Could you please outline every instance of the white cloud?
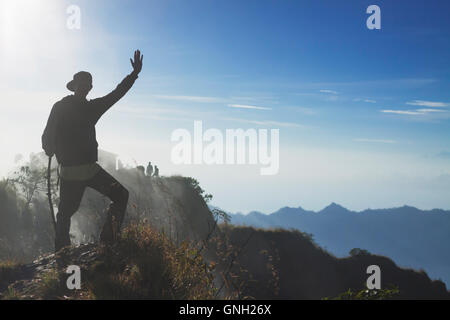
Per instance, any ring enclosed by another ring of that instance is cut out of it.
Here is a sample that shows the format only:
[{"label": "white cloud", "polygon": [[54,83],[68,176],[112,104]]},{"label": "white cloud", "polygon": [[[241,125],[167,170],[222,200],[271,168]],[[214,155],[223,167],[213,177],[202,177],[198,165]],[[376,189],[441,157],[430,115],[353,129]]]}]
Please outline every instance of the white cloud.
[{"label": "white cloud", "polygon": [[405,115],[423,115],[426,113],[416,111],[406,110],[381,110],[381,112],[385,113],[389,113]]},{"label": "white cloud", "polygon": [[236,118],[223,118],[223,120],[234,121],[248,123],[263,126],[268,126],[289,127],[299,127],[297,128],[304,127],[304,126],[297,123],[285,122],[274,121],[266,120],[252,120]]},{"label": "white cloud", "polygon": [[360,101],[368,103],[375,103],[378,101],[371,99],[367,99],[355,98],[351,101],[357,102],[361,102]]},{"label": "white cloud", "polygon": [[450,104],[449,103],[439,102],[435,102],[419,100],[413,100],[415,101],[406,102],[406,104],[411,105],[419,106],[432,107],[445,107],[450,106]]},{"label": "white cloud", "polygon": [[194,96],[187,96],[167,95],[153,95],[153,97],[160,99],[171,100],[186,101],[191,102],[212,103],[219,103],[224,101],[224,99],[216,97],[212,97]]},{"label": "white cloud", "polygon": [[338,94],[338,92],[333,90],[321,89],[323,90],[318,90],[322,93],[334,94],[334,95]]},{"label": "white cloud", "polygon": [[425,115],[433,113],[444,113],[448,112],[445,110],[433,109],[425,108],[421,108],[423,109],[407,110],[381,110],[381,112],[385,113],[389,113],[405,115]]},{"label": "white cloud", "polygon": [[229,104],[228,107],[233,108],[253,109],[262,110],[272,110],[272,108],[256,106],[246,105],[233,104]]},{"label": "white cloud", "polygon": [[379,143],[393,144],[397,142],[394,140],[378,139],[374,139],[358,138],[359,139],[354,139],[354,141],[359,142]]},{"label": "white cloud", "polygon": [[420,112],[426,113],[431,112],[446,112],[445,110],[435,109],[418,109],[415,111]]}]

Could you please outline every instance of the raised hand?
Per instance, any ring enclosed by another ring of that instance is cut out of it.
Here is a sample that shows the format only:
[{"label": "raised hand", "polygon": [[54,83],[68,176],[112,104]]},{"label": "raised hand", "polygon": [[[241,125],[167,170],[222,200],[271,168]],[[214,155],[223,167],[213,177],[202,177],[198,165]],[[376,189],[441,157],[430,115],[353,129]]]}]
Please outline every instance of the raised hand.
[{"label": "raised hand", "polygon": [[142,64],[143,59],[143,55],[141,55],[140,50],[136,50],[134,53],[134,62],[131,58],[130,61],[133,68],[133,74],[134,72],[137,76],[141,71],[142,67],[143,63]]}]

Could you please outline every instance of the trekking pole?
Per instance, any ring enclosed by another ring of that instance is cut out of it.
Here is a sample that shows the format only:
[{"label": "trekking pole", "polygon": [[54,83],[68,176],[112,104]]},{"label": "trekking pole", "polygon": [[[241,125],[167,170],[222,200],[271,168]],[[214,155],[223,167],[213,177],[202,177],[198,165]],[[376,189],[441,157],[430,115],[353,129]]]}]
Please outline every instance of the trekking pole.
[{"label": "trekking pole", "polygon": [[54,227],[55,233],[56,235],[56,222],[54,213],[54,209],[52,200],[51,191],[51,168],[52,156],[49,156],[48,160],[47,179],[47,193],[50,209],[50,213],[52,222]]}]

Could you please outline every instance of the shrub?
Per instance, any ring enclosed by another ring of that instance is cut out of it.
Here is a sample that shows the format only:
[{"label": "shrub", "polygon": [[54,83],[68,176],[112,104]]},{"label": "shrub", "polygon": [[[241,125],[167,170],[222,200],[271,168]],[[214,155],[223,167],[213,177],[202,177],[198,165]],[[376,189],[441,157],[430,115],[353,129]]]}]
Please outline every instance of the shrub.
[{"label": "shrub", "polygon": [[142,225],[134,224],[124,229],[121,239],[114,248],[103,248],[99,258],[88,273],[88,284],[91,297],[99,299],[210,299],[214,297],[213,276],[209,267],[205,264],[201,255],[186,241],[177,247],[162,233],[157,232],[147,224]]},{"label": "shrub", "polygon": [[326,298],[323,300],[387,300],[392,299],[398,296],[400,292],[398,287],[392,287],[390,288],[382,289],[376,290],[378,289],[365,289],[358,291],[354,291],[350,289],[340,294],[334,298]]},{"label": "shrub", "polygon": [[358,248],[354,248],[349,251],[349,255],[353,257],[356,256],[365,256],[370,255],[370,252],[367,250]]}]

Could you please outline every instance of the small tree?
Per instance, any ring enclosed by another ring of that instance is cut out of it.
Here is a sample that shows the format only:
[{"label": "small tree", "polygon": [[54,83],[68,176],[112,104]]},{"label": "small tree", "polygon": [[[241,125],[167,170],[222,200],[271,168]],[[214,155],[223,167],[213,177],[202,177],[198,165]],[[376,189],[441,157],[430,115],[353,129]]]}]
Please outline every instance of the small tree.
[{"label": "small tree", "polygon": [[195,178],[189,177],[187,177],[185,178],[188,183],[199,195],[203,197],[206,203],[208,203],[214,197],[210,194],[206,194],[204,189],[201,188],[199,182]]},{"label": "small tree", "polygon": [[358,248],[354,248],[349,251],[350,256],[354,257],[355,256],[363,256],[370,255],[370,252],[367,250]]}]

